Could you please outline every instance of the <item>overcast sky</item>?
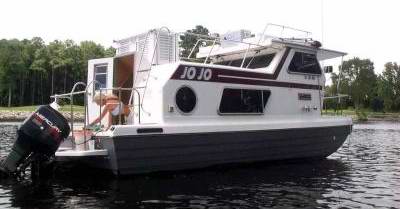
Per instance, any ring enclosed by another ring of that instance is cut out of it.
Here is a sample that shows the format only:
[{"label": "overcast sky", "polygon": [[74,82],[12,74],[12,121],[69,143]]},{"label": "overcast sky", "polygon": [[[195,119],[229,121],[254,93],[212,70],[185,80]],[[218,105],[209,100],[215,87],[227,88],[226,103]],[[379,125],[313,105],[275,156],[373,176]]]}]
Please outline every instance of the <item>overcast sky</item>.
[{"label": "overcast sky", "polygon": [[400,62],[400,0],[250,0],[244,1],[222,0],[199,0],[195,1],[187,0],[114,0],[110,1],[96,0],[0,0],[0,39],[41,37],[47,42],[57,39],[72,39],[78,42],[84,40],[93,40],[109,47],[113,40],[141,33],[153,28],[166,26],[177,33],[194,27],[199,24],[208,28],[211,32],[224,33],[229,30],[248,29],[255,33],[261,32],[267,23],[273,23],[287,25],[311,31],[314,39],[322,40],[325,48],[348,52],[347,59],[356,56],[363,58],[370,58],[375,64],[376,71],[380,73],[385,62],[390,61]]}]

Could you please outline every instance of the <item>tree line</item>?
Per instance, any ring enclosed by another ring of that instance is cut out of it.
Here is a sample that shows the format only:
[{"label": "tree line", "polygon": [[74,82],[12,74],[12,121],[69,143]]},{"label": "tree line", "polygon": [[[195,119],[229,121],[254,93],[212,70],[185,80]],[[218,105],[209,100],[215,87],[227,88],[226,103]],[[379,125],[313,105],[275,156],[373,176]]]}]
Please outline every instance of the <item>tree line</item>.
[{"label": "tree line", "polygon": [[[343,62],[341,66],[339,66],[341,73],[332,73],[331,77],[332,79],[332,85],[326,87],[326,95],[332,95],[344,94],[349,96],[348,98],[343,100],[344,108],[351,107],[356,109],[363,108],[369,108],[375,111],[400,111],[400,66],[395,62],[387,62],[384,66],[384,68],[381,74],[376,74],[374,64],[370,59],[361,59],[356,57]],[[336,100],[326,101],[327,108],[333,108],[337,105]]]},{"label": "tree line", "polygon": [[[106,48],[92,41],[83,41],[78,44],[71,40],[60,41],[56,40],[47,44],[39,37],[21,40],[14,39],[10,40],[0,39],[0,106],[16,106],[44,104],[50,102],[50,95],[69,92],[74,84],[79,81],[86,81],[87,64],[90,59],[115,56],[115,48]],[[400,111],[400,66],[394,62],[389,62],[385,64],[382,74],[376,74],[374,64],[370,59],[361,59],[356,57],[343,62],[339,68],[341,73],[331,73],[332,85],[325,87],[325,96],[334,96],[342,93],[349,96],[343,101],[344,108],[350,107],[359,108],[370,108],[376,111]],[[187,57],[196,43],[196,38],[190,35],[184,35],[180,37],[181,56]],[[209,29],[197,24],[196,28],[186,31],[192,33],[206,35],[210,35]],[[328,108],[337,108],[337,100],[327,100],[325,103]],[[200,42],[194,51],[195,54],[200,46],[207,46],[208,42]]]},{"label": "tree line", "polygon": [[86,81],[87,64],[89,59],[101,58],[103,57],[114,56],[115,52],[114,48],[106,48],[92,41],[83,41],[78,44],[71,40],[62,41],[58,40],[53,41],[47,44],[39,37],[21,40],[14,39],[8,40],[4,39],[0,40],[0,106],[16,106],[44,104],[50,102],[50,95],[69,92],[76,81]]}]

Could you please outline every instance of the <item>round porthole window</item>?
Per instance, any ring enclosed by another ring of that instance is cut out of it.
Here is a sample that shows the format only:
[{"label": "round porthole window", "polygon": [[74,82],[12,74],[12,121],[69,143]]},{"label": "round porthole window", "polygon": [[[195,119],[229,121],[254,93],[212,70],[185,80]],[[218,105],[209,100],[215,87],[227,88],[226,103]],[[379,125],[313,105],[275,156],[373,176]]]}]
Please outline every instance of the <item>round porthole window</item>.
[{"label": "round porthole window", "polygon": [[192,112],[196,105],[197,101],[197,99],[194,91],[190,88],[186,86],[184,86],[179,89],[176,94],[175,99],[176,104],[180,111],[184,113],[188,113]]}]

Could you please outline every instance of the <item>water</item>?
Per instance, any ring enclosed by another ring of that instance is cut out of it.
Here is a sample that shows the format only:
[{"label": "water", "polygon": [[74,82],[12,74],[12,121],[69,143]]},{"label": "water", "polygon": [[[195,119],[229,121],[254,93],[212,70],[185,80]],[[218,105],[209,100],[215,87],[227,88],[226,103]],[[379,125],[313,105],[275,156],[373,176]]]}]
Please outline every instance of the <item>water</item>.
[{"label": "water", "polygon": [[[400,124],[380,122],[378,123],[356,124],[352,134],[341,149],[326,160],[315,162],[279,163],[268,163],[217,168],[186,172],[133,176],[117,179],[95,173],[59,173],[57,177],[42,185],[32,184],[28,177],[17,183],[15,180],[0,180],[0,208],[396,208],[400,208]],[[15,125],[0,125],[0,155],[4,155],[10,147],[15,134]]]}]

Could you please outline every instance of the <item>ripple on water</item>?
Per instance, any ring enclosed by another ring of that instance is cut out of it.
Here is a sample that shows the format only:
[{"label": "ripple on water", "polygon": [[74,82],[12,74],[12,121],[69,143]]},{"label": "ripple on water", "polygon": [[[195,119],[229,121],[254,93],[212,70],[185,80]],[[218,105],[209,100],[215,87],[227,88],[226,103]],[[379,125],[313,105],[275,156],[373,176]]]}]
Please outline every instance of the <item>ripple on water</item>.
[{"label": "ripple on water", "polygon": [[[400,127],[398,123],[367,123],[365,124],[356,124],[350,137],[340,149],[326,160],[315,162],[293,163],[278,163],[224,168],[208,169],[192,172],[181,172],[173,174],[138,176],[117,179],[94,175],[88,176],[59,176],[46,185],[32,186],[29,181],[18,183],[12,180],[0,180],[0,207],[77,208],[254,208],[400,208]],[[15,136],[16,125],[0,125],[0,156],[4,156],[10,149]]]}]

